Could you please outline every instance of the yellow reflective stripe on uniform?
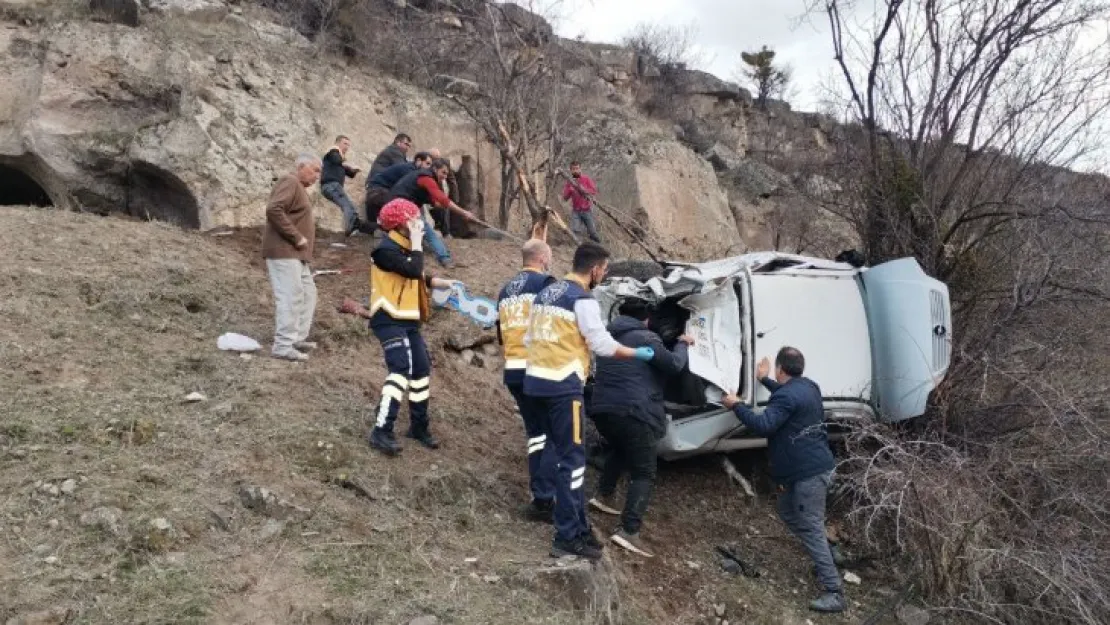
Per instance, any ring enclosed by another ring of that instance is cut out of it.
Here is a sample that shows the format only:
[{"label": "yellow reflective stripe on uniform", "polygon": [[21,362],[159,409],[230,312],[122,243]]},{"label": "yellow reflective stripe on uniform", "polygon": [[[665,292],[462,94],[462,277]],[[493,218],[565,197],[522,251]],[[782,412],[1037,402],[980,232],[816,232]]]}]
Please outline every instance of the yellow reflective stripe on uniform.
[{"label": "yellow reflective stripe on uniform", "polygon": [[556,369],[541,367],[532,362],[527,365],[527,375],[534,377],[556,382],[563,381],[573,374],[577,374],[581,380],[585,380],[587,376],[586,369],[580,361],[573,361],[563,367]]},{"label": "yellow reflective stripe on uniform", "polygon": [[404,400],[404,391],[390,384],[383,385],[382,392],[383,396],[389,397],[399,402]]},{"label": "yellow reflective stripe on uniform", "polygon": [[507,359],[505,362],[504,368],[508,370],[522,370],[526,369],[528,364],[527,359],[523,358],[518,359]]},{"label": "yellow reflective stripe on uniform", "polygon": [[[572,403],[573,435],[573,442],[576,444],[582,444],[581,419],[581,402],[575,399]],[[581,471],[584,475],[584,466]],[[572,477],[575,475],[572,471]]]},{"label": "yellow reflective stripe on uniform", "polygon": [[387,376],[386,381],[394,383],[402,389],[406,389],[408,387],[409,381],[403,374],[392,373]]},{"label": "yellow reflective stripe on uniform", "polygon": [[383,308],[392,317],[399,319],[405,319],[420,320],[420,312],[418,309],[414,310],[402,310],[397,308],[384,296],[376,299],[372,302],[369,311],[372,314]]}]

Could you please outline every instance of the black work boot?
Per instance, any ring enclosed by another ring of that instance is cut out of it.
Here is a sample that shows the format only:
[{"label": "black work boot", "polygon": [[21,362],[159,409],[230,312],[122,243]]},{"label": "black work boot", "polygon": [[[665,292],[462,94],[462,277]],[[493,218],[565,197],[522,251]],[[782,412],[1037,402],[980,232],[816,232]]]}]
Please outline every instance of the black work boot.
[{"label": "black work boot", "polygon": [[586,544],[591,547],[600,551],[604,550],[605,546],[604,542],[598,540],[591,529],[585,533],[582,537]]},{"label": "black work boot", "polygon": [[602,554],[601,550],[589,545],[584,536],[570,541],[564,541],[557,538],[554,540],[550,554],[552,557],[559,558],[570,556],[580,557],[592,560],[597,560],[601,558]]},{"label": "black work boot", "polygon": [[374,428],[368,438],[368,441],[371,447],[380,451],[389,456],[397,456],[403,449],[397,442],[393,432],[378,428]]},{"label": "black work boot", "polygon": [[526,520],[534,522],[547,523],[553,523],[554,502],[551,500],[539,500],[533,499],[525,508],[523,514]]},{"label": "black work boot", "polygon": [[410,427],[410,428],[406,433],[406,437],[415,440],[427,448],[435,450],[440,447],[439,441],[432,435],[428,429],[424,429],[416,430]]}]

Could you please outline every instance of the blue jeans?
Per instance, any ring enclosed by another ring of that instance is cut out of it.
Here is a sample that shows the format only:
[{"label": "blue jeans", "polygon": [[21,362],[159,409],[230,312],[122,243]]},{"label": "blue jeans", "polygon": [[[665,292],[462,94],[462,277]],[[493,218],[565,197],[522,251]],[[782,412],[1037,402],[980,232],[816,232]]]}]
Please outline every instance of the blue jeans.
[{"label": "blue jeans", "polygon": [[321,194],[327,199],[338,206],[343,213],[345,229],[350,229],[359,216],[358,210],[345,191],[342,183],[336,182],[329,182],[321,185]]},{"label": "blue jeans", "polygon": [[827,592],[841,592],[841,580],[835,565],[825,530],[825,511],[827,491],[832,479],[831,471],[784,486],[786,491],[780,493],[777,506],[779,516],[794,535],[800,539],[805,549],[815,564],[818,580]]},{"label": "blue jeans", "polygon": [[436,257],[438,261],[441,265],[451,261],[452,257],[440,233],[436,231],[434,223],[425,217],[425,228],[423,240],[424,242]]},{"label": "blue jeans", "polygon": [[572,231],[580,235],[584,228],[589,238],[593,241],[598,243],[602,242],[596,227],[596,223],[591,209],[590,211],[575,211],[572,213],[571,226]]}]

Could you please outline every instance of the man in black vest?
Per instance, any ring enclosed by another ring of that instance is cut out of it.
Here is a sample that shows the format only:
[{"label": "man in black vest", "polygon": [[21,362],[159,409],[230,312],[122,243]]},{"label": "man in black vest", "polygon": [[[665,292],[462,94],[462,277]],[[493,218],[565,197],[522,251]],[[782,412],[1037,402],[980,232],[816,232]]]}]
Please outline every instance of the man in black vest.
[{"label": "man in black vest", "polygon": [[[450,168],[449,162],[443,159],[433,160],[430,168],[413,171],[396,183],[391,190],[391,199],[402,198],[410,201],[418,206],[429,205],[454,211],[465,219],[472,221],[476,219],[473,214],[454,203],[442,190],[442,183],[447,178]],[[427,222],[425,217],[426,227],[424,234],[425,241],[432,250],[441,266],[451,269],[455,264],[445,243],[433,224]]]},{"label": "man in black vest", "polygon": [[366,217],[367,221],[376,226],[378,215],[381,209],[391,198],[391,190],[394,185],[407,175],[417,170],[429,167],[433,159],[429,152],[417,152],[412,162],[404,161],[390,166],[367,178],[365,203]]}]

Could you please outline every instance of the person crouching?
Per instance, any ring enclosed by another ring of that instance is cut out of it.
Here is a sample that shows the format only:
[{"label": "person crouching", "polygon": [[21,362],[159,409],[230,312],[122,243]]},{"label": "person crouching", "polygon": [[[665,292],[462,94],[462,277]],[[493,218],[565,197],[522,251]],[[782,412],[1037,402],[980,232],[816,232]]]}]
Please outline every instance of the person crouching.
[{"label": "person crouching", "polygon": [[429,288],[453,286],[454,281],[428,276],[424,272],[423,234],[425,225],[420,211],[416,205],[404,199],[395,199],[383,206],[378,218],[379,226],[388,233],[371,254],[369,327],[382,345],[388,374],[383,385],[375,425],[368,438],[370,445],[388,455],[397,455],[402,449],[394,435],[394,425],[402,400],[408,395],[410,426],[406,435],[430,449],[438,449],[439,443],[430,431],[428,413],[431,365],[426,345],[420,331],[421,324],[427,321],[430,315]]}]

